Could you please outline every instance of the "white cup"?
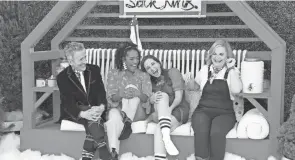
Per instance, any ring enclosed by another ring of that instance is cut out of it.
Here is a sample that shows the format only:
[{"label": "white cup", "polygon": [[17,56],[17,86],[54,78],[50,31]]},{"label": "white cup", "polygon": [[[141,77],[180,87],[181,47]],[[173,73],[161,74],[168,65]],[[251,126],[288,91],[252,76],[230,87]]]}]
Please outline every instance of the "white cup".
[{"label": "white cup", "polygon": [[56,85],[56,80],[54,79],[48,79],[47,82],[48,86],[51,87],[55,87]]},{"label": "white cup", "polygon": [[39,87],[45,87],[46,86],[46,82],[45,79],[40,78],[36,80],[36,86]]}]

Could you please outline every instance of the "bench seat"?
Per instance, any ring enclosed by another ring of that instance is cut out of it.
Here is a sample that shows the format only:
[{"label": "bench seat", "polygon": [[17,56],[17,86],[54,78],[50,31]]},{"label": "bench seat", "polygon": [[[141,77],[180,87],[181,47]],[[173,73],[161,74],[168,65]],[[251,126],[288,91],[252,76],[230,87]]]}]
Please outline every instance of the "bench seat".
[{"label": "bench seat", "polygon": [[[63,153],[67,155],[76,159],[80,159],[83,144],[85,137],[85,132],[81,131],[61,131],[59,124],[50,123],[41,127],[29,130],[21,130],[21,151],[28,149],[37,150],[44,154],[59,154]],[[227,139],[226,151],[232,153],[251,159],[260,160],[266,160],[268,156],[268,149],[270,142],[268,139],[261,140],[241,139]],[[153,155],[153,134],[132,134],[129,139],[122,141],[120,145],[120,155],[128,152],[132,152],[134,154],[139,157],[144,157]],[[194,152],[194,145],[193,136],[185,136],[173,135],[172,139],[179,150],[181,154],[176,157],[167,157],[171,160],[184,160]]]}]

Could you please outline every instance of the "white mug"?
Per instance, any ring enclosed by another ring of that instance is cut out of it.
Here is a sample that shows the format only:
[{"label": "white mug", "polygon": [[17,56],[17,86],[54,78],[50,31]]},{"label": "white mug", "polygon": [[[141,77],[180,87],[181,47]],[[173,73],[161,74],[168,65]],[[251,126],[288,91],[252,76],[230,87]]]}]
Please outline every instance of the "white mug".
[{"label": "white mug", "polygon": [[48,86],[51,87],[55,87],[56,85],[56,80],[54,79],[48,79],[47,82]]},{"label": "white mug", "polygon": [[36,80],[36,86],[39,87],[45,87],[46,85],[46,81],[44,79],[40,78]]}]

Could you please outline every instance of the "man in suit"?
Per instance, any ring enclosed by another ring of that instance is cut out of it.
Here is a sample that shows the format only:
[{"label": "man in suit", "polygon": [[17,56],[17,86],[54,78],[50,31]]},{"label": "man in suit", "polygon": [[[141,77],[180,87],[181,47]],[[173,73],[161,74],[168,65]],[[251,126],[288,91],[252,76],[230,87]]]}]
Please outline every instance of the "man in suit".
[{"label": "man in suit", "polygon": [[[70,65],[57,75],[57,83],[60,91],[61,101],[61,119],[69,120],[84,125],[86,132],[86,138],[83,147],[82,156],[82,160],[91,160],[94,156],[97,147],[99,151],[99,157],[104,160],[118,160],[118,153],[114,150],[110,151],[107,138],[105,131],[104,124],[108,118],[106,117],[114,117],[113,112],[109,112],[107,105],[106,93],[100,72],[100,68],[96,65],[86,64],[86,51],[82,43],[74,42],[70,42],[65,46],[64,51]],[[125,139],[129,137],[132,131],[131,128],[131,121],[128,121],[127,116],[122,116],[120,120],[124,125],[124,130],[123,128],[119,139]]]}]

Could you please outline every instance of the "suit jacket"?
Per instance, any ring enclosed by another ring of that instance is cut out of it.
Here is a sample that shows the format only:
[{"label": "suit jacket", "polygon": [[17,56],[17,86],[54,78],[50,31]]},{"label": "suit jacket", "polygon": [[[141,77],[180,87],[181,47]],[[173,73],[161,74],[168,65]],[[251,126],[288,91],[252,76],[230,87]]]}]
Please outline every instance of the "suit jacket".
[{"label": "suit jacket", "polygon": [[100,72],[100,68],[96,65],[86,64],[86,70],[84,71],[85,85],[86,91],[84,91],[83,87],[76,76],[71,66],[69,66],[60,73],[58,74],[57,79],[57,84],[59,88],[61,100],[61,115],[60,120],[64,119],[73,121],[85,125],[87,121],[79,116],[80,112],[88,109],[92,106],[97,106],[103,104],[105,105],[105,110],[103,116],[104,118],[107,106],[106,93]]}]

